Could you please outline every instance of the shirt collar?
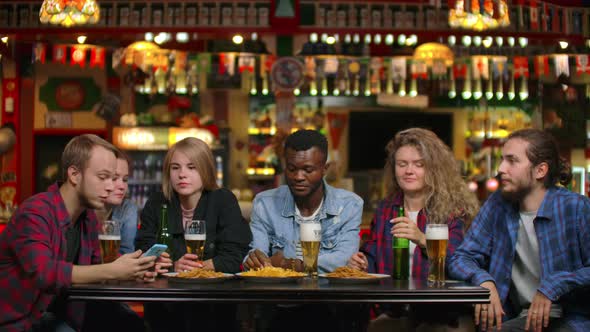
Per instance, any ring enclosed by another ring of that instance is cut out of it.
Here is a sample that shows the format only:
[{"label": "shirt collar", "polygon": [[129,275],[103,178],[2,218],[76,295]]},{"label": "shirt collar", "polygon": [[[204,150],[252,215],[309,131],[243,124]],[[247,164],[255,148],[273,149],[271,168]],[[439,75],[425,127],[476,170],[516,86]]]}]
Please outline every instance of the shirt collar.
[{"label": "shirt collar", "polygon": [[553,200],[554,202],[556,192],[560,189],[554,186],[547,189],[546,193],[540,206],[537,213],[537,217],[546,218],[544,219],[552,220],[555,212],[554,208]]},{"label": "shirt collar", "polygon": [[[56,182],[49,186],[47,190],[52,196],[53,204],[56,208],[57,216],[66,216],[63,218],[58,218],[58,224],[60,228],[67,228],[71,226],[72,221],[62,196],[60,190],[59,190],[63,182]],[[79,215],[79,220],[84,221],[88,219],[88,209],[86,209]]]},{"label": "shirt collar", "polygon": [[[323,180],[322,180],[324,188],[324,198],[323,205],[319,213],[319,218],[324,219],[328,215],[336,216],[341,214],[341,210],[337,204],[335,194],[335,188],[329,185]],[[282,214],[283,217],[293,217],[295,214],[295,202],[292,194],[288,186],[285,185],[287,194],[285,196],[283,209]]]}]

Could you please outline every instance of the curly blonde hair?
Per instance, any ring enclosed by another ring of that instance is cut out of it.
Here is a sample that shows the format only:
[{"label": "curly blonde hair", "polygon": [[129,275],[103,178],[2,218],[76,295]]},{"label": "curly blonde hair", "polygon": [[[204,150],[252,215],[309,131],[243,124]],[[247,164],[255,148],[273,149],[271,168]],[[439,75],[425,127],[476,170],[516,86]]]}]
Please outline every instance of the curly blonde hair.
[{"label": "curly blonde hair", "polygon": [[467,229],[477,213],[479,208],[479,203],[475,195],[469,191],[465,182],[461,177],[454,155],[448,146],[438,138],[436,134],[429,130],[418,128],[411,128],[398,133],[386,146],[387,158],[384,173],[387,188],[389,195],[396,195],[401,189],[395,178],[395,154],[402,146],[412,146],[420,153],[424,161],[426,193],[425,204],[425,210],[430,222],[439,223],[446,223],[450,217],[459,217],[463,219]]}]

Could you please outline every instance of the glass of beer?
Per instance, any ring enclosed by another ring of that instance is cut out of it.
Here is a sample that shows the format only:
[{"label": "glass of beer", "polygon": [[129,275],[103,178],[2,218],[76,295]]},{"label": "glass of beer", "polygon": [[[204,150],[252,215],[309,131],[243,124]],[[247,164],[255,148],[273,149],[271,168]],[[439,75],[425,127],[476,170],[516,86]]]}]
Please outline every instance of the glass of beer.
[{"label": "glass of beer", "polygon": [[321,241],[321,223],[300,223],[300,239],[301,243],[304,267],[304,271],[308,274],[309,277],[316,278],[318,277],[318,258]]},{"label": "glass of beer", "polygon": [[426,225],[426,241],[427,253],[430,264],[428,279],[429,284],[438,285],[444,285],[445,281],[445,263],[448,243],[449,233],[447,224],[436,224],[430,223]]},{"label": "glass of beer", "polygon": [[184,237],[186,243],[187,253],[197,255],[199,260],[203,260],[204,252],[206,237],[206,224],[205,220],[192,220],[186,225]]},{"label": "glass of beer", "polygon": [[108,263],[112,262],[118,258],[121,239],[120,226],[120,222],[113,220],[107,220],[103,222],[102,221],[99,237],[101,256],[103,263]]}]

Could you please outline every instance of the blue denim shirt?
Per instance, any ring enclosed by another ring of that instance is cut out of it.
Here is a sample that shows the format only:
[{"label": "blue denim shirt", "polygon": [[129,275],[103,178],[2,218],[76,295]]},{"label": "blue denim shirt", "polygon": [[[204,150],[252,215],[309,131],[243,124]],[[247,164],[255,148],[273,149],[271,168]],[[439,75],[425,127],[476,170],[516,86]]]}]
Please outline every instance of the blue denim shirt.
[{"label": "blue denim shirt", "polygon": [[[538,239],[541,268],[541,276],[538,291],[548,297],[551,301],[562,305],[565,320],[574,331],[590,331],[590,304],[588,300],[590,293],[590,199],[562,188],[552,188],[547,191],[534,220],[536,234]],[[468,281],[477,285],[487,281],[493,281],[496,285],[507,320],[519,313],[512,309],[514,304],[510,302],[509,292],[511,284],[511,273],[515,255],[515,249],[519,226],[519,208],[503,199],[500,192],[496,192],[486,201],[473,222],[462,243],[450,259],[449,274],[451,278]]]},{"label": "blue denim shirt", "polygon": [[122,254],[130,253],[135,251],[134,243],[137,231],[138,219],[139,219],[137,206],[134,202],[127,198],[125,198],[121,205],[114,207],[112,213],[112,219],[121,222],[121,243],[119,252]]},{"label": "blue denim shirt", "polygon": [[[359,236],[363,205],[363,200],[354,193],[324,184],[325,192],[324,202],[319,213],[322,232],[322,240],[318,260],[318,267],[319,273],[325,273],[333,271],[336,267],[345,266],[348,260],[359,248]],[[284,185],[277,188],[259,193],[254,200],[250,226],[253,236],[253,240],[250,245],[251,250],[258,249],[270,256],[281,250],[286,258],[296,258],[296,246],[299,241],[299,225],[295,219],[295,203],[288,186]]]}]

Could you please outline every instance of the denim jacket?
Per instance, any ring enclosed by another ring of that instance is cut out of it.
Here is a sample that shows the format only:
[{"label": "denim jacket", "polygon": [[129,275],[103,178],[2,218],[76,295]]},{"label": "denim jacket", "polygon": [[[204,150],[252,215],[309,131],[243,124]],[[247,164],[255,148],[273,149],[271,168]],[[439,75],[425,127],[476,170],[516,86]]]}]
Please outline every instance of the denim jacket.
[{"label": "denim jacket", "polygon": [[[336,267],[345,266],[348,260],[359,248],[359,236],[363,205],[363,200],[354,193],[344,190],[335,188],[324,183],[325,193],[324,202],[319,214],[322,232],[322,238],[318,261],[319,274],[333,271]],[[250,226],[253,234],[253,240],[250,245],[251,250],[258,249],[270,256],[281,250],[286,258],[296,258],[296,245],[299,240],[299,225],[295,218],[295,203],[288,186],[284,185],[277,188],[259,193],[254,200]]]},{"label": "denim jacket", "polygon": [[139,218],[137,205],[132,201],[126,197],[120,206],[114,206],[111,219],[121,222],[121,243],[119,253],[124,254],[135,252],[134,244],[137,231],[138,220]]}]

